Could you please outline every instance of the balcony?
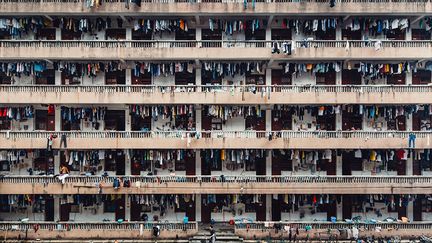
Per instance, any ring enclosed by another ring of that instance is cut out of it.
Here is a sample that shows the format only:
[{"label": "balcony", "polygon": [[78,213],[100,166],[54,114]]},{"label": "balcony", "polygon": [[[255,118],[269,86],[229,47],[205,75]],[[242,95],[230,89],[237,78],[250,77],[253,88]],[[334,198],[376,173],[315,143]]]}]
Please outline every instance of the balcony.
[{"label": "balcony", "polygon": [[[268,222],[265,224],[280,224],[283,230],[285,225],[289,226],[292,228],[300,230],[300,234],[297,239],[307,239],[316,237],[321,240],[329,239],[332,235],[333,239],[344,240],[350,240],[339,231],[341,229],[346,229],[354,227],[358,228],[360,232],[359,237],[374,236],[380,238],[386,237],[390,238],[395,237],[401,239],[406,239],[413,240],[413,237],[419,238],[426,235],[432,236],[430,232],[432,232],[432,222],[426,222],[394,223],[387,223],[383,222],[373,223],[362,222],[358,223],[348,223],[312,222]],[[254,237],[261,238],[265,238],[270,235],[273,238],[288,238],[288,232],[279,230],[279,232],[275,232],[274,227],[266,227],[264,222],[252,222],[250,223],[236,223],[235,228],[235,233],[245,239],[251,239]],[[306,226],[311,226],[313,230],[307,231],[304,230]]]},{"label": "balcony", "polygon": [[[8,239],[16,239],[20,236],[26,235],[26,239],[54,239],[58,240],[63,239],[73,240],[104,239],[152,239],[152,232],[153,226],[160,226],[160,234],[159,238],[173,239],[177,236],[182,239],[187,239],[194,235],[198,232],[198,226],[196,222],[191,222],[187,224],[174,222],[170,223],[160,223],[138,222],[134,223],[124,222],[120,224],[116,222],[55,222],[33,222],[29,223],[15,222],[8,222],[2,221],[0,224],[0,231],[5,233],[1,238]],[[36,224],[39,228],[36,233],[34,227]]]},{"label": "balcony", "polygon": [[295,41],[296,50],[292,55],[276,54],[271,53],[272,41],[170,41],[166,40],[160,41],[107,41],[103,40],[59,41],[7,40],[0,42],[0,60],[7,60],[23,59],[28,60],[34,59],[69,60],[150,60],[257,60],[343,60],[347,59],[364,60],[382,60],[429,59],[432,55],[432,41],[379,41],[380,50],[375,49],[376,41]]},{"label": "balcony", "polygon": [[297,104],[379,104],[427,104],[432,103],[432,86],[408,85],[393,86],[389,85],[361,85],[357,86],[337,85],[295,86],[231,86],[227,85],[213,86],[198,85],[176,86],[140,86],[136,85],[128,86],[49,86],[35,85],[33,86],[0,86],[0,97],[2,97],[2,104],[95,104],[99,105],[118,104]]},{"label": "balcony", "polygon": [[354,191],[358,194],[428,194],[432,189],[432,177],[420,176],[304,176],[225,176],[223,180],[220,176],[124,176],[131,181],[131,187],[116,189],[112,187],[114,177],[103,178],[99,176],[67,176],[63,185],[58,178],[51,176],[2,176],[0,180],[0,194],[96,194],[100,193],[107,194],[206,194],[235,194],[239,193],[246,194],[349,194]]},{"label": "balcony", "polygon": [[267,15],[272,14],[291,15],[315,14],[320,15],[324,14],[329,15],[343,14],[358,15],[383,14],[391,13],[405,15],[417,15],[432,12],[431,0],[336,0],[336,7],[330,8],[327,0],[289,0],[271,1],[257,0],[253,10],[251,0],[246,10],[243,8],[243,0],[143,0],[140,8],[130,3],[130,9],[125,8],[125,3],[121,0],[116,0],[102,1],[102,6],[87,7],[84,0],[2,0],[0,6],[0,12],[6,14],[31,14],[36,12],[42,15],[72,15],[76,14],[95,15],[105,14],[130,15],[135,14],[158,15],[187,14],[203,16],[211,16],[217,14],[260,14]]},{"label": "balcony", "polygon": [[53,141],[53,149],[60,149],[60,136],[66,135],[68,148],[77,150],[84,149],[186,149],[207,149],[211,148],[242,149],[357,149],[375,149],[408,148],[408,138],[410,134],[416,134],[416,149],[425,149],[430,148],[432,132],[412,132],[390,131],[371,132],[365,131],[314,131],[310,132],[296,131],[261,132],[253,131],[211,131],[201,132],[179,131],[125,132],[110,131],[94,132],[41,132],[37,131],[31,132],[3,131],[0,135],[0,149],[44,149],[47,145],[47,138],[51,135],[58,136]]}]

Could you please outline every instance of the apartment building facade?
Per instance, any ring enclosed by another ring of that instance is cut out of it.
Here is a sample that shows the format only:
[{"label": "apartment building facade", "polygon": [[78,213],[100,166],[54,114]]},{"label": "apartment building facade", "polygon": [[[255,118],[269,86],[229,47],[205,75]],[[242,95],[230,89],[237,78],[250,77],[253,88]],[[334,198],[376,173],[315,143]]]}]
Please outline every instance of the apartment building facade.
[{"label": "apartment building facade", "polygon": [[151,239],[155,226],[160,228],[160,238],[189,238],[210,223],[231,223],[237,234],[246,239],[267,237],[330,238],[345,239],[375,237],[419,238],[432,232],[432,159],[431,155],[432,79],[431,1],[424,1],[164,1],[38,1],[2,1],[0,8],[0,227],[9,237],[82,239],[95,238]]}]

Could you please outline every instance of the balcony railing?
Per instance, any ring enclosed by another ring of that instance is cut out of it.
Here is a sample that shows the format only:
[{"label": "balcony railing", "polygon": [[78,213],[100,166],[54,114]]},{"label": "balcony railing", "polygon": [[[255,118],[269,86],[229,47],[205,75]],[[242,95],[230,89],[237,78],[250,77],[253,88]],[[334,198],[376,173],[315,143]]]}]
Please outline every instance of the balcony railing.
[{"label": "balcony railing", "polygon": [[113,187],[114,177],[90,176],[76,176],[72,175],[61,179],[56,176],[7,176],[0,177],[0,194],[118,194],[182,194],[186,193],[203,194],[213,193],[218,194],[235,194],[240,192],[244,194],[316,194],[317,192],[327,194],[348,194],[354,191],[358,194],[428,194],[432,188],[432,177],[422,176],[241,176],[143,176],[117,176],[130,181],[130,186],[117,189]]},{"label": "balcony railing", "polygon": [[235,93],[252,92],[260,94],[261,92],[284,93],[357,93],[361,94],[366,93],[432,93],[432,86],[426,85],[301,85],[303,86],[295,85],[90,85],[24,85],[0,85],[0,92],[11,93],[89,93],[159,93],[206,93],[231,93],[233,90]]},{"label": "balcony railing", "polygon": [[197,230],[198,226],[196,222],[183,223],[177,222],[169,222],[171,223],[159,222],[152,223],[150,222],[125,222],[121,223],[113,222],[59,222],[53,223],[41,221],[29,222],[27,223],[2,221],[0,224],[0,230],[4,231],[9,230],[7,231],[19,230],[17,231],[33,230],[33,227],[36,223],[39,227],[39,230],[83,230],[140,230],[140,228],[146,231],[151,231],[153,228],[153,226],[159,226],[161,230],[170,230],[178,231],[193,230]]},{"label": "balcony railing", "polygon": [[339,139],[349,139],[354,138],[367,139],[396,138],[407,139],[410,134],[415,134],[417,139],[428,138],[432,135],[432,131],[415,131],[411,132],[405,131],[268,131],[205,131],[200,132],[192,131],[161,131],[139,132],[109,131],[92,132],[80,131],[69,131],[59,132],[37,131],[29,132],[13,131],[1,131],[0,138],[7,139],[45,139],[52,135],[56,135],[59,139],[63,134],[72,139],[84,139],[91,138],[104,139],[113,138],[117,139],[152,138],[186,138],[190,137],[196,139],[204,138],[221,139],[229,138],[266,139],[271,135],[272,139],[283,138],[281,139],[302,138]]},{"label": "balcony railing", "polygon": [[[118,176],[124,179],[128,179],[132,183],[140,182],[144,184],[175,183],[183,184],[190,183],[208,183],[212,184],[227,183],[233,184],[234,183],[246,184],[261,183],[271,183],[269,184],[282,183],[309,184],[358,184],[393,184],[397,185],[406,184],[432,184],[432,176],[308,176],[304,175],[300,176],[250,176],[240,175],[238,176],[154,176]],[[8,175],[0,177],[0,183],[21,184],[33,184],[60,183],[59,178],[52,176],[21,176]],[[92,184],[101,183],[112,184],[116,177],[88,176],[71,176],[65,178],[65,184],[72,184],[76,183],[85,184]]]},{"label": "balcony railing", "polygon": [[308,222],[295,222],[297,221],[286,222],[280,221],[282,222],[239,222],[235,224],[235,230],[258,230],[260,231],[273,230],[273,228],[266,227],[265,225],[272,224],[279,224],[283,226],[286,225],[304,230],[306,226],[310,226],[314,229],[339,229],[350,228],[353,226],[360,227],[368,231],[374,231],[379,228],[383,230],[391,229],[396,230],[432,230],[432,222],[427,221],[419,222],[402,223],[394,222],[380,222],[376,223],[366,222],[351,222],[353,223],[343,222],[332,223],[330,222],[318,222],[314,221]]},{"label": "balcony railing", "polygon": [[[432,54],[432,41],[408,40],[370,40],[366,41],[350,40],[298,40],[293,42],[297,50],[290,56],[283,54],[271,54],[271,48],[274,41],[256,40],[223,40],[217,41],[213,40],[203,41],[155,40],[120,40],[116,41],[106,40],[61,40],[56,41],[46,40],[2,40],[0,44],[3,60],[17,59],[42,59],[46,58],[55,60],[72,59],[95,59],[106,60],[119,59],[128,60],[147,59],[152,60],[171,59],[188,59],[211,60],[220,59],[229,60],[250,59],[265,60],[272,59],[276,60],[295,59],[339,59],[349,57],[360,59],[418,59],[429,58]],[[377,45],[381,47],[377,52]]]},{"label": "balcony railing", "polygon": [[[201,47],[210,48],[271,48],[275,41],[259,40],[205,40],[201,41],[191,40],[129,40],[0,40],[0,48],[105,48],[109,49],[126,48],[192,48]],[[296,48],[346,48],[348,43],[348,48],[376,48],[375,43],[380,42],[382,48],[428,48],[432,47],[432,40],[296,40],[294,43]],[[276,41],[282,43],[283,41]]]}]

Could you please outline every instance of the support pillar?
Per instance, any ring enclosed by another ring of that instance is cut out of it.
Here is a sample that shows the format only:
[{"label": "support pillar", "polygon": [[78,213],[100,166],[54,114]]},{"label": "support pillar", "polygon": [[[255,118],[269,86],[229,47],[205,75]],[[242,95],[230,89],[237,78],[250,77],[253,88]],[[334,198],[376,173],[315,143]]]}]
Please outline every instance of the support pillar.
[{"label": "support pillar", "polygon": [[201,222],[201,207],[202,205],[201,194],[197,194],[195,195],[195,199],[196,209],[195,207],[196,213],[196,220],[197,222]]},{"label": "support pillar", "polygon": [[272,221],[272,194],[267,194],[266,197],[266,221]]},{"label": "support pillar", "polygon": [[130,221],[131,217],[131,202],[130,198],[128,194],[125,194],[125,218],[124,220],[126,221]]},{"label": "support pillar", "polygon": [[60,221],[60,195],[55,195],[53,196],[54,200],[54,221]]}]

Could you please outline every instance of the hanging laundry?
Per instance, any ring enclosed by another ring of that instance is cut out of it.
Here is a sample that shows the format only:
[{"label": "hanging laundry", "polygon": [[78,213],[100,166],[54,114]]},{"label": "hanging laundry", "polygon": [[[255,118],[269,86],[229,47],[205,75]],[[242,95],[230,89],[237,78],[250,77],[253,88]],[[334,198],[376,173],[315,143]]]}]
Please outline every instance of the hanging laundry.
[{"label": "hanging laundry", "polygon": [[210,105],[208,106],[206,105],[203,110],[203,114],[217,118],[219,118],[225,121],[234,117],[243,117],[245,118],[249,116],[253,116],[260,117],[264,116],[264,110],[262,110],[260,105],[252,106],[232,106]]},{"label": "hanging laundry", "polygon": [[282,63],[278,64],[281,65],[284,72],[287,73],[295,74],[297,78],[299,76],[300,76],[304,73],[308,73],[312,74],[317,73],[340,72],[341,70],[341,64],[340,62],[318,63],[300,63],[296,62],[298,63]]},{"label": "hanging laundry", "polygon": [[236,75],[243,75],[253,73],[264,74],[266,62],[263,61],[259,62],[234,62],[230,63],[214,62],[210,62],[202,61],[202,71],[211,74],[213,79],[221,77],[229,77],[227,76],[233,77]]},{"label": "hanging laundry", "polygon": [[170,33],[172,32],[183,31],[187,32],[188,30],[188,24],[186,20],[185,19],[167,20],[160,20],[140,19],[136,19],[133,24],[134,28],[133,26],[134,31],[142,31],[146,33],[156,33],[161,32],[159,33],[166,32]]},{"label": "hanging laundry", "polygon": [[240,33],[246,30],[251,30],[251,33],[254,34],[256,30],[263,29],[265,29],[267,25],[267,21],[258,19],[246,20],[223,20],[210,18],[209,21],[209,28],[211,31],[218,30],[224,31],[226,35],[231,35],[234,33],[238,32]]},{"label": "hanging laundry", "polygon": [[89,77],[96,77],[99,72],[111,72],[123,70],[127,68],[126,64],[117,61],[101,62],[92,62],[88,63],[74,62],[68,62],[60,61],[58,62],[54,62],[54,69],[58,71],[62,72],[69,76],[80,77],[88,76]]},{"label": "hanging laundry", "polygon": [[0,72],[4,74],[9,77],[14,76],[21,77],[21,75],[23,75],[28,76],[33,75],[37,77],[44,71],[47,70],[47,63],[44,61],[40,61],[36,62],[0,62]]},{"label": "hanging laundry", "polygon": [[193,117],[195,110],[193,105],[161,105],[157,106],[143,105],[130,105],[129,107],[131,115],[138,116],[143,117],[141,118],[148,117],[152,117],[156,122],[159,118],[164,119],[175,119],[176,116],[182,116]]},{"label": "hanging laundry", "polygon": [[23,107],[0,107],[0,118],[5,118],[9,120],[23,121],[24,120],[28,119],[33,118],[34,114],[34,107],[32,106],[27,106]]},{"label": "hanging laundry", "polygon": [[84,119],[93,122],[97,122],[102,121],[105,119],[105,115],[107,110],[107,107],[95,107],[89,108],[91,107],[84,108],[68,107],[62,106],[61,109],[61,116],[63,120],[73,122]]},{"label": "hanging laundry", "polygon": [[139,77],[144,74],[149,73],[154,77],[159,76],[164,76],[175,75],[175,73],[185,72],[192,73],[193,73],[193,62],[181,62],[159,63],[139,62],[135,62],[135,65],[133,70],[134,74],[134,76]]}]

